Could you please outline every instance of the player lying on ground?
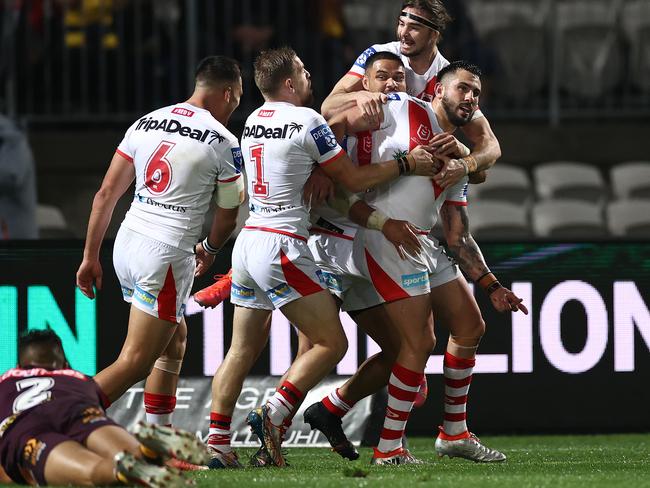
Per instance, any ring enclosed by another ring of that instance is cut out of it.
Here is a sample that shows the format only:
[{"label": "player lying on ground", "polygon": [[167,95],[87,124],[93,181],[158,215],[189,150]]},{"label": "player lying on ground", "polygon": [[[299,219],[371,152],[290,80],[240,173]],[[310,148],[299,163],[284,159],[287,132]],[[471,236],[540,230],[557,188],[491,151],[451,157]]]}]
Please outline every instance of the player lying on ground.
[{"label": "player lying on ground", "polygon": [[178,487],[190,484],[178,471],[165,465],[164,461],[172,456],[197,464],[204,464],[208,461],[206,452],[195,436],[175,429],[143,423],[136,427],[135,436],[107,417],[100,403],[100,393],[93,379],[69,367],[59,337],[50,330],[33,330],[19,340],[19,366],[2,374],[0,381],[0,462],[8,477],[5,481],[33,485],[73,485],[98,486],[121,484],[157,487]]}]

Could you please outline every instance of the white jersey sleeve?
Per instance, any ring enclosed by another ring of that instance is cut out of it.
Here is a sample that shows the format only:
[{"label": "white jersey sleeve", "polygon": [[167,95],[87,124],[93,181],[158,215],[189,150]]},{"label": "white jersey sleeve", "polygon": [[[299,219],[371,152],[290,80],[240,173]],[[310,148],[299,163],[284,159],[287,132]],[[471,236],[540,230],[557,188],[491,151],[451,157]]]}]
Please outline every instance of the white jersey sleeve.
[{"label": "white jersey sleeve", "polygon": [[314,112],[314,116],[310,122],[303,136],[303,146],[313,159],[317,163],[322,166],[326,165],[342,156],[345,152],[338,143],[333,132],[325,120],[321,115]]},{"label": "white jersey sleeve", "polygon": [[464,177],[457,183],[448,189],[447,189],[446,193],[445,204],[448,204],[462,206],[467,206],[467,195],[469,183],[468,176]]}]

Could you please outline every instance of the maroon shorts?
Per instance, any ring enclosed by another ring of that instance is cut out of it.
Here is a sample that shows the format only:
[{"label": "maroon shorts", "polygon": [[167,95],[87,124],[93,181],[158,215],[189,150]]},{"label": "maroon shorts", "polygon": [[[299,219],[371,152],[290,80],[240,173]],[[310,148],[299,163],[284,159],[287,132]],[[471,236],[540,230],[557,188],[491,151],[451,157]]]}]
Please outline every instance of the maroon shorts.
[{"label": "maroon shorts", "polygon": [[87,437],[98,428],[109,425],[119,425],[106,416],[105,412],[99,405],[80,402],[79,398],[72,397],[64,399],[57,399],[38,406],[19,415],[15,422],[4,433],[0,440],[0,461],[8,476],[17,483],[47,485],[44,474],[46,460],[51,450],[59,444],[66,441],[75,441],[83,444]]}]

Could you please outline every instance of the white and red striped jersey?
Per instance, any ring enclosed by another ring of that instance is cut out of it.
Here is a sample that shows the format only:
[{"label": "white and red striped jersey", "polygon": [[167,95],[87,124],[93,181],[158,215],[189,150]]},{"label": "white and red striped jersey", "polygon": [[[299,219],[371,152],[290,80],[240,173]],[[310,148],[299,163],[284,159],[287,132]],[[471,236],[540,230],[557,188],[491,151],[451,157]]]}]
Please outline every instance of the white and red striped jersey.
[{"label": "white and red striped jersey", "polygon": [[[443,203],[458,205],[467,205],[468,177],[463,178],[458,184],[444,190],[430,178],[419,176],[403,176],[389,183],[376,187],[373,191],[366,193],[365,199],[368,204],[381,211],[391,218],[408,221],[427,233],[436,223],[439,211]],[[363,152],[359,156],[367,158],[373,163],[398,158],[405,155],[418,145],[427,144],[435,133],[443,132],[439,125],[434,111],[430,104],[405,93],[390,93],[388,102],[384,107],[384,120],[379,129],[372,132],[371,136],[363,142]],[[359,139],[357,145],[362,145]]]},{"label": "white and red striped jersey", "polygon": [[315,163],[324,166],[345,154],[323,117],[312,109],[283,102],[267,102],[251,114],[247,119],[242,137],[242,151],[248,182],[249,207],[250,213],[244,227],[273,231],[306,239],[308,235],[310,206],[303,202],[303,187],[311,172]]},{"label": "white and red striped jersey", "polygon": [[242,156],[237,138],[232,134],[206,110],[184,103],[157,109],[139,119],[127,131],[117,149],[118,153],[134,164],[136,177],[134,199],[122,225],[134,231],[177,248],[192,252],[199,239],[204,218],[217,182],[233,181],[241,176]]},{"label": "white and red striped jersey", "polygon": [[428,101],[433,100],[435,93],[436,77],[439,71],[450,63],[439,51],[438,51],[432,63],[426,72],[422,75],[415,73],[410,66],[410,62],[408,57],[401,54],[399,41],[395,41],[383,44],[375,44],[368,48],[358,57],[348,73],[361,78],[365,73],[366,65],[366,61],[369,57],[377,52],[381,52],[388,51],[400,56],[405,68],[406,76],[406,85],[409,94],[418,98]]}]

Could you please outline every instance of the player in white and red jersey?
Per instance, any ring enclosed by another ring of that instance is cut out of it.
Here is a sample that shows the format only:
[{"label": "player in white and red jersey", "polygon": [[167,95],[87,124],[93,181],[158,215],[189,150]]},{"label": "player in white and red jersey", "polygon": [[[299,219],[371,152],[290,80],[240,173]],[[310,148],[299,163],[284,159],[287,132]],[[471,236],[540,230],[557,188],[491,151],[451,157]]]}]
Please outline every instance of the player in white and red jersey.
[{"label": "player in white and red jersey", "polygon": [[[418,462],[400,444],[411,408],[422,379],[424,367],[435,342],[430,311],[448,326],[451,333],[445,357],[444,368],[446,388],[445,419],[434,448],[441,455],[459,456],[482,462],[504,461],[505,455],[482,445],[467,429],[465,410],[476,350],[486,327],[464,279],[439,245],[425,236],[440,214],[449,248],[465,273],[488,292],[495,308],[500,311],[527,311],[517,296],[500,285],[485,263],[478,247],[469,233],[466,205],[466,182],[444,190],[424,177],[398,180],[378,187],[367,199],[374,209],[361,201],[351,208],[352,219],[376,230],[360,228],[355,239],[355,260],[386,302],[385,308],[400,337],[400,350],[390,376],[388,405],[384,429],[372,460],[373,464],[397,464]],[[471,119],[480,95],[480,70],[463,62],[455,62],[441,71],[435,99],[432,105],[403,94],[392,94],[385,108],[383,125],[372,133],[372,160],[394,152],[399,154],[438,131],[451,132]],[[382,372],[366,368],[320,403],[333,415],[342,416],[358,398],[349,397]],[[400,251],[379,232],[388,217],[409,220],[421,237],[421,252]],[[330,121],[335,128],[341,118],[350,130],[366,130],[368,124],[359,110],[354,108]]]},{"label": "player in white and red jersey", "polygon": [[19,365],[0,375],[0,483],[11,482],[42,486],[49,485],[71,485],[100,486],[122,484],[156,487],[188,486],[189,481],[161,464],[173,453],[179,457],[197,462],[205,462],[205,450],[192,434],[174,429],[141,424],[136,427],[134,436],[108,417],[101,405],[102,393],[93,379],[71,368],[67,362],[60,339],[52,330],[31,330],[18,340]]},{"label": "player in white and red jersey", "polygon": [[[89,223],[83,261],[77,274],[77,285],[87,297],[94,298],[93,284],[101,288],[102,270],[99,259],[100,246],[117,200],[135,180],[134,200],[120,228],[114,245],[113,260],[125,301],[131,304],[128,332],[122,351],[115,362],[97,374],[96,381],[112,402],[138,381],[148,376],[145,388],[145,405],[148,421],[169,425],[176,400],[175,391],[184,353],[187,330],[183,315],[195,274],[201,274],[213,263],[214,256],[235,227],[238,207],[243,200],[243,184],[241,174],[241,152],[237,140],[225,127],[242,94],[241,74],[236,61],[222,56],[205,58],[197,67],[195,91],[186,102],[159,109],[139,119],[127,131],[115,154],[99,191],[95,197]],[[203,219],[214,191],[217,207],[209,236],[198,244]]]},{"label": "player in white and red jersey", "polygon": [[[406,69],[408,93],[428,101],[432,100],[438,72],[449,63],[438,50],[437,44],[447,24],[451,20],[441,0],[407,0],[402,3],[397,30],[397,41],[381,44],[375,44],[364,51],[357,59],[347,74],[342,77],[322,104],[321,112],[328,119],[338,112],[356,105],[361,109],[368,119],[378,122],[382,112],[381,105],[386,102],[386,95],[381,93],[372,93],[363,90],[362,78],[365,71],[367,58],[377,51],[387,51],[395,53],[401,57]],[[476,173],[490,168],[501,155],[500,146],[487,120],[479,111],[471,121],[461,129],[473,145],[472,154],[465,157],[465,163],[453,158],[447,163],[434,179],[444,189],[459,182],[465,175],[467,165],[471,173]],[[472,178],[471,182],[481,182]],[[437,144],[435,138],[431,144]]]},{"label": "player in white and red jersey", "polygon": [[433,161],[427,149],[415,148],[406,158],[356,168],[338,143],[331,130],[321,115],[306,107],[312,100],[310,75],[295,53],[290,47],[262,52],[255,61],[255,82],[267,101],[247,119],[242,138],[242,151],[248,176],[250,215],[233,249],[231,302],[235,305],[231,346],[213,381],[213,397],[211,417],[219,424],[209,430],[215,442],[209,442],[218,460],[221,453],[229,452],[229,421],[244,379],[268,339],[268,330],[264,327],[273,309],[278,308],[312,343],[313,347],[296,359],[276,392],[262,408],[251,412],[248,419],[276,467],[286,464],[280,449],[285,423],[292,415],[305,393],[331,371],[345,352],[347,345],[333,298],[326,290],[307,245],[309,206],[302,202],[303,187],[315,163],[350,191],[363,191],[407,173],[434,175]]}]

